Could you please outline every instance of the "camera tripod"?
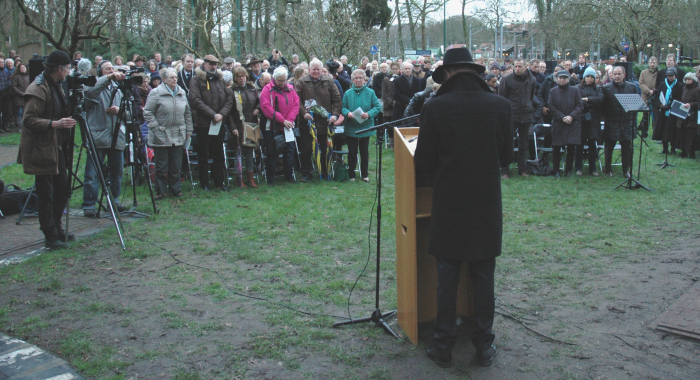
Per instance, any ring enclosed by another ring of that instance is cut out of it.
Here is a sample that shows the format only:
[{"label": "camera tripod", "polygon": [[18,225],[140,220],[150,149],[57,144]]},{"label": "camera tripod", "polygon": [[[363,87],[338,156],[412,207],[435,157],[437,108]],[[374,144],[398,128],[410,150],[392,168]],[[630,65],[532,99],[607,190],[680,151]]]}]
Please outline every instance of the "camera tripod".
[{"label": "camera tripod", "polygon": [[[122,250],[126,249],[122,233],[121,220],[116,210],[115,202],[112,194],[110,185],[109,178],[105,179],[104,173],[107,167],[102,160],[99,159],[94,139],[89,127],[84,106],[84,101],[98,102],[84,97],[83,84],[70,89],[70,95],[69,99],[71,112],[72,117],[78,122],[84,147],[87,153],[87,159],[90,159],[95,165],[96,174],[99,180],[103,190],[103,196],[106,194],[107,205],[116,229]],[[76,178],[77,168],[73,168],[73,149],[75,145],[75,128],[71,129],[69,141],[65,145],[67,160],[67,168],[69,171],[69,178]],[[67,207],[69,207],[73,192],[73,184],[68,180],[69,192]],[[69,228],[69,218],[70,212],[66,216],[66,234],[68,234]]]},{"label": "camera tripod", "polygon": [[147,181],[150,197],[154,213],[158,213],[153,192],[150,174],[147,165],[144,165],[140,157],[142,146],[141,142],[142,138],[139,124],[136,120],[136,112],[135,101],[131,86],[120,84],[111,94],[112,101],[118,91],[122,91],[122,95],[116,120],[115,119],[114,133],[112,141],[112,147],[116,146],[118,135],[123,124],[127,149],[126,161],[125,165],[130,167],[133,198],[132,208],[123,213],[139,217],[150,217],[146,213],[135,211],[138,204],[136,190],[137,180],[136,182],[137,167],[141,166]]}]

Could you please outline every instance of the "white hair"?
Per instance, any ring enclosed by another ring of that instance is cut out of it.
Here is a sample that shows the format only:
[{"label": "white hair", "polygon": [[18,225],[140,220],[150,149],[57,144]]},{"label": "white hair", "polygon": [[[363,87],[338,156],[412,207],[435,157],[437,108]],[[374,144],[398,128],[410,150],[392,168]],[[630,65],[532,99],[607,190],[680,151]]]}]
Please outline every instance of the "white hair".
[{"label": "white hair", "polygon": [[308,65],[309,69],[313,66],[317,66],[320,68],[321,68],[323,67],[323,63],[319,60],[315,58],[311,60],[311,61]]},{"label": "white hair", "polygon": [[272,75],[272,77],[276,80],[283,77],[286,79],[288,75],[288,70],[283,66],[278,66],[274,71]]},{"label": "white hair", "polygon": [[160,74],[161,78],[165,79],[166,77],[175,76],[176,78],[177,74],[177,70],[171,67],[167,67],[160,70]]},{"label": "white hair", "polygon": [[222,72],[222,78],[224,82],[224,83],[228,84],[232,82],[233,80],[233,76],[231,72],[227,70]]},{"label": "white hair", "polygon": [[366,79],[366,75],[365,70],[359,69],[357,69],[352,72],[352,78],[353,78],[357,75],[361,75],[363,79]]}]

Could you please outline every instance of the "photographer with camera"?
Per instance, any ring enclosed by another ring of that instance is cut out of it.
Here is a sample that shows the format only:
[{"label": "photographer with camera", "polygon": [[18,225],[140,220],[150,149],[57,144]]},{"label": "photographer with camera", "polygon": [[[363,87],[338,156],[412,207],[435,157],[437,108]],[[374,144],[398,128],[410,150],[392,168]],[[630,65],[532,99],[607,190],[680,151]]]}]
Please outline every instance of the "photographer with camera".
[{"label": "photographer with camera", "polygon": [[45,234],[45,248],[58,249],[66,247],[65,242],[75,238],[71,235],[66,236],[61,221],[69,194],[69,187],[66,164],[66,144],[71,144],[69,129],[76,125],[76,121],[70,117],[67,99],[60,84],[70,72],[71,64],[70,56],[62,50],[56,50],[50,54],[44,64],[45,71],[36,77],[25,92],[24,121],[21,137],[19,159],[25,174],[35,175],[35,190],[38,197],[38,208],[40,229]]},{"label": "photographer with camera", "polygon": [[273,74],[276,68],[283,65],[289,70],[290,65],[288,61],[283,56],[279,49],[273,49],[271,56],[267,60],[270,65],[267,71],[271,74]]},{"label": "photographer with camera", "polygon": [[[119,110],[122,94],[116,82],[124,80],[125,74],[115,70],[110,61],[104,60],[97,67],[98,80],[94,87],[85,86],[85,98],[97,100],[97,104],[86,102],[87,123],[93,136],[100,162],[95,163],[90,159],[86,160],[84,180],[83,211],[85,217],[92,217],[96,216],[95,207],[98,196],[99,183],[96,174],[95,164],[103,164],[106,155],[108,158],[108,168],[110,187],[118,211],[122,212],[127,209],[119,203],[120,188],[123,171],[123,153],[125,146],[125,131],[123,126],[115,124]],[[115,135],[115,128],[119,129],[116,143],[112,142]]]}]

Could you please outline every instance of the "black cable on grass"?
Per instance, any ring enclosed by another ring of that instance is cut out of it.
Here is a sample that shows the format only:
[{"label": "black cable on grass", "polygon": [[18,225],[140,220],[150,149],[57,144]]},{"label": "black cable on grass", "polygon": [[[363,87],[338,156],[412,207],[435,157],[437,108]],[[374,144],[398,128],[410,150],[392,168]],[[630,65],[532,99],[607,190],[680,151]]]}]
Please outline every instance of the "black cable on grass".
[{"label": "black cable on grass", "polygon": [[177,262],[185,265],[202,269],[212,272],[219,276],[223,284],[230,293],[246,298],[268,302],[296,312],[302,314],[312,316],[324,316],[341,319],[349,319],[346,317],[316,313],[307,312],[266,298],[244,294],[235,291],[230,288],[221,274],[216,270],[196,264],[192,264],[181,260],[175,257],[170,250],[166,249],[151,242],[142,239],[135,235],[130,235],[144,243],[153,245],[155,247],[168,253],[173,260]]},{"label": "black cable on grass", "polygon": [[352,320],[350,309],[350,304],[351,296],[357,284],[364,274],[367,268],[370,261],[371,255],[371,234],[373,217],[375,208],[377,204],[379,191],[379,180],[378,182],[379,165],[381,165],[381,162],[379,162],[379,150],[380,148],[379,143],[375,143],[376,148],[375,157],[375,181],[377,184],[377,191],[375,191],[375,195],[373,203],[370,214],[368,232],[368,253],[366,262],[362,270],[355,281],[349,293],[347,300],[347,307],[348,315],[347,319]]}]

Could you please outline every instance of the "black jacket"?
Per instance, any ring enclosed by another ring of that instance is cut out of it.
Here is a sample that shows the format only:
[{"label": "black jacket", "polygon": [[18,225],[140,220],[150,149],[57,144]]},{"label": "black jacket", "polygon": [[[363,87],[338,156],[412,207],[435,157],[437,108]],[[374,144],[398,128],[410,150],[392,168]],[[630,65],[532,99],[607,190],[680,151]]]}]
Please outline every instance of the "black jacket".
[{"label": "black jacket", "polygon": [[428,89],[418,92],[414,95],[406,108],[404,112],[404,118],[409,117],[415,115],[420,114],[423,107],[427,99],[431,98],[432,90],[426,90]]},{"label": "black jacket", "polygon": [[583,115],[590,112],[591,116],[591,121],[586,121],[582,120],[582,133],[581,131],[582,140],[595,139],[600,139],[601,135],[601,108],[604,98],[602,90],[602,87],[594,84],[589,86],[582,83],[578,87],[582,98],[588,98],[588,101],[583,101],[584,108],[583,111]]},{"label": "black jacket", "polygon": [[604,97],[602,112],[605,118],[605,126],[603,136],[604,138],[619,141],[633,140],[635,134],[634,129],[636,125],[637,113],[627,113],[614,95],[617,94],[637,94],[636,86],[633,83],[624,81],[619,85],[612,83],[605,85],[602,89]]},{"label": "black jacket", "polygon": [[502,205],[500,168],[509,166],[513,151],[513,123],[510,102],[492,92],[477,74],[469,72],[455,74],[446,80],[432,99],[425,104],[421,112],[420,129],[414,161],[417,187],[433,187],[433,199],[428,252],[437,257],[466,261],[473,261],[494,258],[501,254],[503,216]]},{"label": "black jacket", "polygon": [[335,78],[339,81],[339,82],[343,91],[344,92],[348,91],[352,85],[351,79],[349,75],[344,71],[339,72]]},{"label": "black jacket", "polygon": [[[664,81],[666,79],[666,75],[667,69],[665,68],[663,69],[659,69],[658,72],[656,79],[656,87],[660,86]],[[677,72],[678,70],[678,74],[675,78],[679,79],[679,83],[683,84],[683,80],[686,73],[684,70],[679,67],[676,66]]]},{"label": "black jacket", "polygon": [[509,74],[502,78],[499,85],[499,94],[509,100],[512,105],[513,119],[514,123],[531,123],[533,119],[533,111],[534,111],[532,99],[535,97],[536,81],[530,72],[526,71],[523,75],[517,75],[514,73]]},{"label": "black jacket", "polygon": [[[550,90],[549,104],[549,108],[552,115],[552,146],[562,146],[572,144],[577,145],[581,144],[581,119],[583,108],[580,92],[578,88],[567,84],[565,87],[558,86]],[[575,120],[570,124],[566,124],[562,119],[566,116],[570,116]]]},{"label": "black jacket", "polygon": [[373,89],[378,99],[382,99],[382,83],[387,74],[380,72],[379,71],[372,79],[371,88]]},{"label": "black jacket", "polygon": [[393,96],[395,107],[400,107],[402,113],[405,108],[409,103],[414,94],[420,91],[420,82],[419,78],[414,75],[410,76],[411,81],[410,84],[408,79],[405,75],[401,75],[394,81]]},{"label": "black jacket", "polygon": [[178,80],[177,84],[182,88],[184,89],[186,94],[190,93],[189,92],[189,88],[191,79],[195,76],[195,75],[194,67],[192,71],[192,76],[188,79],[186,73],[182,70],[178,71]]}]

